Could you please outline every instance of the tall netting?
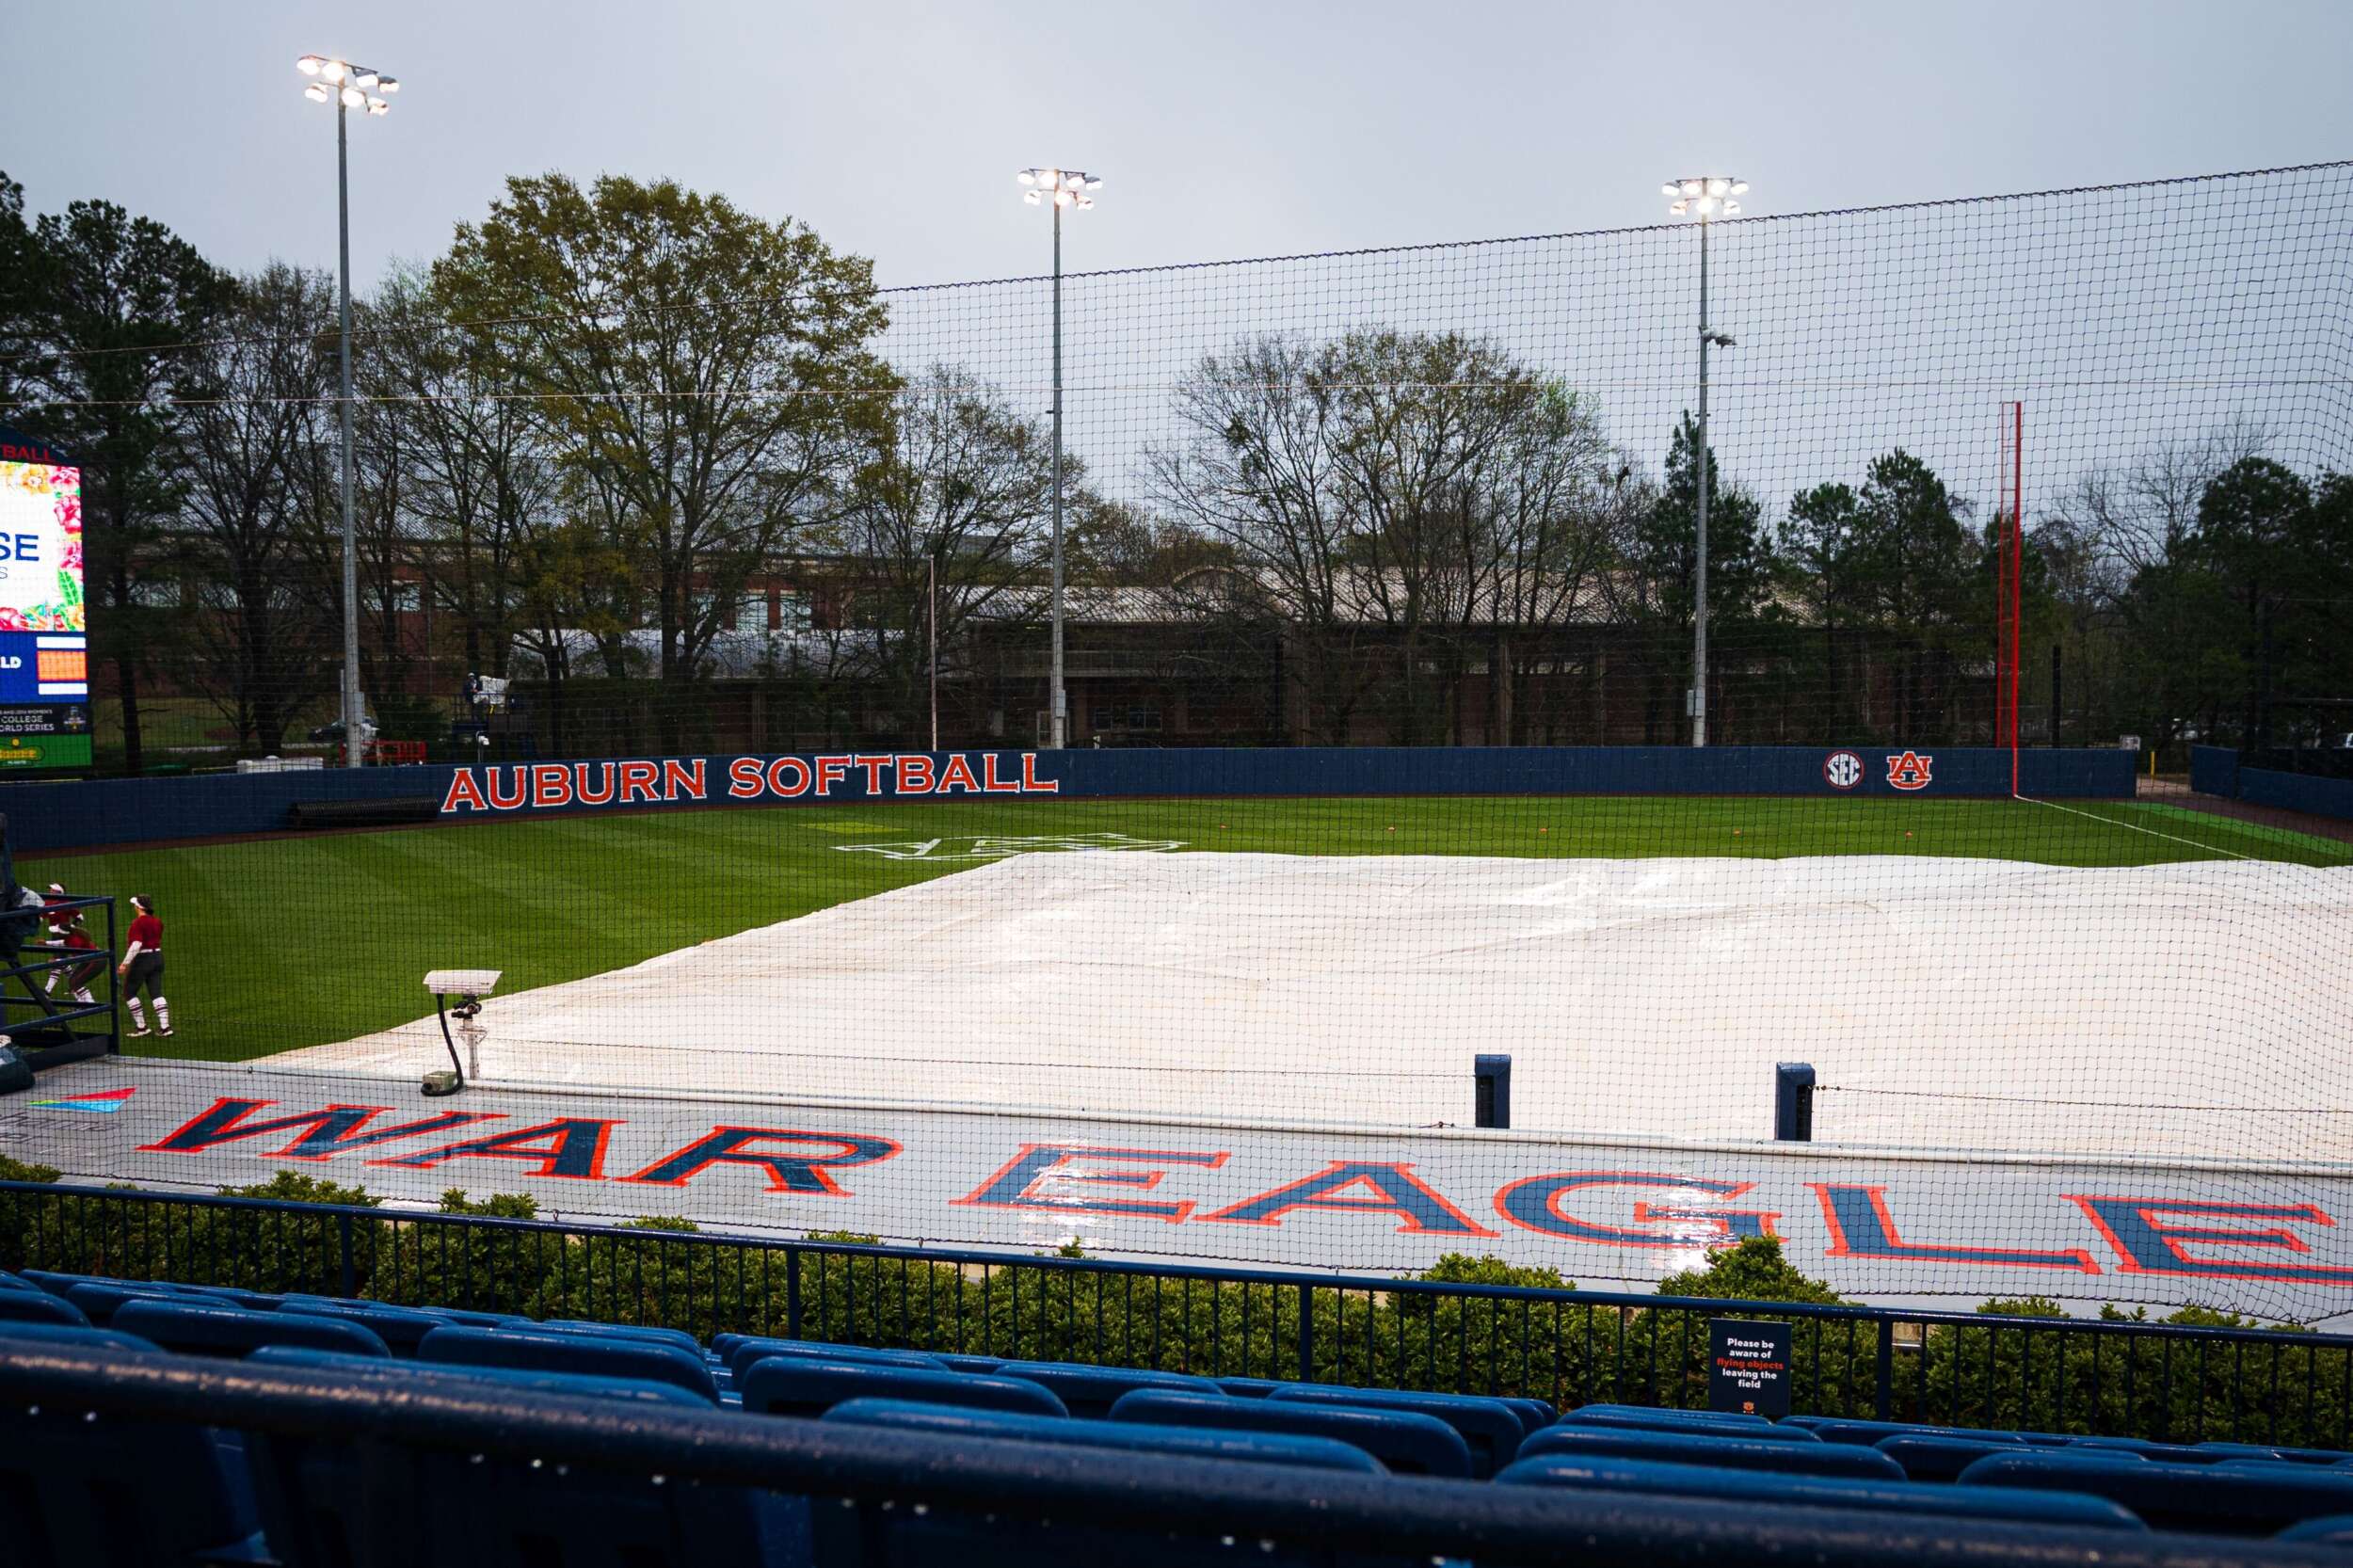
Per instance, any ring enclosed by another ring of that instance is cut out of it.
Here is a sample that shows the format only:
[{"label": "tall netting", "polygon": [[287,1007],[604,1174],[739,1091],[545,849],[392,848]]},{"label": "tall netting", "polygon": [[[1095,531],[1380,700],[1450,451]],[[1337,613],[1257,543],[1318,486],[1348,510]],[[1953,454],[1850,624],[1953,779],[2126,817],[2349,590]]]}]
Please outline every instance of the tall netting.
[{"label": "tall netting", "polygon": [[[2353,824],[2188,778],[2353,731],[2353,164],[1671,227],[1066,275],[1060,282],[1062,616],[1055,617],[1055,282],[1046,276],[864,294],[855,279],[754,300],[660,275],[637,296],[554,270],[500,282],[516,251],[468,250],[367,302],[357,339],[362,656],[376,760],[411,770],[95,784],[8,805],[25,885],[154,898],[168,936],[170,1017],[142,998],[129,1061],[64,1068],[0,1112],[0,1149],[81,1176],[230,1186],[290,1168],[408,1199],[525,1191],[548,1210],[880,1237],[1394,1271],[1485,1252],[1588,1281],[1657,1278],[1763,1231],[1849,1292],[2202,1304],[2326,1323],[2353,1288]],[[332,385],[313,342],[247,332],[135,395],[184,442],[152,515],[91,594],[100,757],[207,768],[338,746]],[[437,1016],[422,978],[456,967],[502,971],[477,1016]],[[1706,465],[1706,747],[1691,746],[1702,468]],[[89,388],[24,400],[12,419],[106,436]],[[1706,439],[1697,425],[1702,243],[1710,286]],[[1068,255],[1117,204],[1063,215]],[[421,1099],[421,1076],[456,1065],[465,1089]],[[1069,744],[1050,744],[1059,664]]]}]

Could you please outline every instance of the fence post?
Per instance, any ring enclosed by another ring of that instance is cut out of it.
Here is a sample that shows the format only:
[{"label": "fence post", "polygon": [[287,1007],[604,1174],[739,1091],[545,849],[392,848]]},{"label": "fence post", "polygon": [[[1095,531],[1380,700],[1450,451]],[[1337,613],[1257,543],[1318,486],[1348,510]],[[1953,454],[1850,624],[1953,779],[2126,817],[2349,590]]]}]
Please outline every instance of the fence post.
[{"label": "fence post", "polygon": [[345,1212],[338,1215],[339,1224],[340,1268],[340,1294],[346,1298],[354,1298],[358,1295],[354,1241],[353,1215]]},{"label": "fence post", "polygon": [[1892,1319],[1882,1317],[1877,1320],[1876,1388],[1876,1418],[1884,1422],[1892,1418],[1892,1405],[1894,1322]]},{"label": "fence post", "polygon": [[1313,1285],[1304,1282],[1299,1287],[1300,1301],[1297,1353],[1298,1376],[1302,1383],[1314,1383],[1312,1307]]},{"label": "fence post", "polygon": [[786,1251],[787,1264],[787,1338],[798,1339],[801,1336],[802,1310],[800,1272],[801,1255],[799,1247],[788,1247]]},{"label": "fence post", "polygon": [[1815,1069],[1807,1063],[1778,1063],[1775,1069],[1774,1140],[1812,1142],[1813,1104],[1816,1082]]}]

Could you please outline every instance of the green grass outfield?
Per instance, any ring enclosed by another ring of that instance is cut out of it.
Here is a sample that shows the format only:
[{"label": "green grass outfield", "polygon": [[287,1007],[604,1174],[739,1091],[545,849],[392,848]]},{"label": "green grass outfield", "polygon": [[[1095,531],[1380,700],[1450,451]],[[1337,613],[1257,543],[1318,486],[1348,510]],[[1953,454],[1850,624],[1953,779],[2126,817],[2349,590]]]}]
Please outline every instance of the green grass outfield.
[{"label": "green grass outfield", "polygon": [[56,880],[76,893],[154,893],[165,920],[176,1037],[136,1042],[149,1053],[227,1061],[348,1038],[414,1019],[430,1006],[420,981],[429,968],[485,966],[505,970],[502,993],[560,983],[972,866],[975,862],[894,859],[843,846],[977,836],[1104,833],[1182,840],[1188,849],[1331,855],[1445,855],[1569,857],[1913,854],[2108,866],[2239,856],[2322,865],[2353,864],[2352,846],[2147,803],[1671,797],[1413,797],[1216,800],[1024,801],[700,809],[336,834],[26,860],[18,874],[35,887]]}]

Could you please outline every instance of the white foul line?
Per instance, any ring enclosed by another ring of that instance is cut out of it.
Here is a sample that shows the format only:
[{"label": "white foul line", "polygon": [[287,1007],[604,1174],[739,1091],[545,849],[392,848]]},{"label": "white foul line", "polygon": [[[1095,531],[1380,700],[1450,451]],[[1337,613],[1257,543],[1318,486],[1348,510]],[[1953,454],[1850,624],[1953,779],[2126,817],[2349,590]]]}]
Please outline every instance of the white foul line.
[{"label": "white foul line", "polygon": [[2113,825],[2120,825],[2213,854],[2218,854],[2251,861],[2260,857],[2215,845],[2206,844],[2128,822],[2100,817],[2094,813],[2024,795],[2017,795],[2012,797],[2025,803],[2040,805]]}]

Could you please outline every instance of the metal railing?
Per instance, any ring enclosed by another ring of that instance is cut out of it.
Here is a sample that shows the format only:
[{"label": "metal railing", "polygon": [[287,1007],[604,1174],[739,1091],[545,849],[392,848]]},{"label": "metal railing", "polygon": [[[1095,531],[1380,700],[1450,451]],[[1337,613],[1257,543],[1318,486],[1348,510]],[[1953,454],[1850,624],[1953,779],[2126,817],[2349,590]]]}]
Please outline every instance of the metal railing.
[{"label": "metal railing", "polygon": [[2022,1318],[1841,1304],[1695,1299],[1455,1282],[1112,1261],[1075,1256],[877,1246],[826,1237],[783,1240],[262,1199],[0,1182],[0,1266],[678,1327],[702,1337],[730,1332],[1022,1359],[1052,1359],[1246,1377],[1543,1398],[1563,1407],[1596,1401],[1705,1408],[1710,1320],[1779,1320],[1793,1324],[1792,1395],[1796,1413],[2016,1430],[2341,1448],[2353,1444],[2353,1340],[2320,1335],[2110,1319]]}]

